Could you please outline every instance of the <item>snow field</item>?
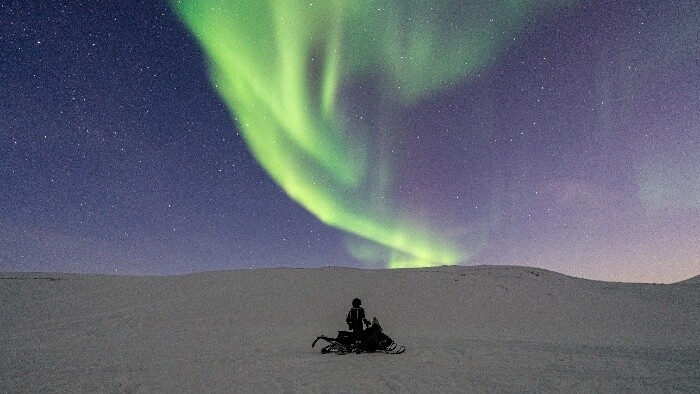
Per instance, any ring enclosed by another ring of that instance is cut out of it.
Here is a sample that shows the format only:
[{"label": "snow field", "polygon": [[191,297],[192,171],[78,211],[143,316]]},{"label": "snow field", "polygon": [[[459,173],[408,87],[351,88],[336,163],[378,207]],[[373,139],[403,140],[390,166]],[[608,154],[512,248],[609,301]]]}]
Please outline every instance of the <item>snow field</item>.
[{"label": "snow field", "polygon": [[[339,268],[242,270],[171,277],[134,277],[51,274],[0,274],[0,358],[0,391],[119,392],[477,392],[567,391],[700,392],[700,282],[694,280],[668,285],[606,283],[573,278],[545,270],[524,267],[483,266],[398,270],[363,270]],[[346,329],[344,319],[353,297],[360,297],[369,318],[377,316],[388,335],[408,349],[405,354],[320,355],[320,347],[310,348],[315,337]]]}]

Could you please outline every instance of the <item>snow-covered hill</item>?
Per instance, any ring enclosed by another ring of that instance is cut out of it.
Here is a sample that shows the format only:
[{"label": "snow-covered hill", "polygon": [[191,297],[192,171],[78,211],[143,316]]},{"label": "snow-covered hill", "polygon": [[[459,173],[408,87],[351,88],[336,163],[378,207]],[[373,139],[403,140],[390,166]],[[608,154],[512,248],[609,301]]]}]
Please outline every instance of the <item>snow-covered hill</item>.
[{"label": "snow-covered hill", "polygon": [[[340,268],[243,270],[168,277],[89,276],[61,274],[1,274],[0,284],[0,392],[34,391],[91,392],[115,391],[200,392],[343,392],[376,391],[438,392],[607,391],[654,392],[682,391],[700,392],[700,282],[692,281],[666,285],[606,283],[573,278],[545,270],[524,267],[482,266],[400,270],[364,270]],[[323,355],[310,344],[319,334],[332,335],[346,328],[344,319],[353,297],[360,297],[368,315],[378,317],[387,334],[408,350],[403,354]]]}]

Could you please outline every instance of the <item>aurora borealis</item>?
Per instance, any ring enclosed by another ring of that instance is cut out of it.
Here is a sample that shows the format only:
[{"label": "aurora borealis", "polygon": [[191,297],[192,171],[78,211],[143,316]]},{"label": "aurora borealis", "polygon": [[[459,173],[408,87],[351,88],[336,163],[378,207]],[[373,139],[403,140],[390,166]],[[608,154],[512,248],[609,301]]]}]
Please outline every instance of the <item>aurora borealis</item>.
[{"label": "aurora borealis", "polygon": [[[385,152],[392,150],[390,139],[380,137],[373,140],[370,135],[385,133],[396,135],[401,132],[396,125],[386,121],[388,113],[399,111],[455,83],[467,80],[504,50],[508,40],[534,12],[534,1],[495,2],[490,4],[388,1],[369,2],[365,1],[254,1],[211,1],[171,2],[202,44],[211,61],[213,85],[229,106],[248,145],[260,163],[287,194],[325,223],[373,243],[367,251],[380,247],[388,249],[373,258],[365,253],[355,254],[372,259],[389,256],[389,267],[417,267],[455,263],[467,260],[471,254],[460,249],[458,240],[450,240],[446,229],[399,214],[395,208],[392,167],[402,165]],[[362,85],[371,75],[379,75],[377,99],[369,104],[382,107],[384,122],[343,122],[343,115],[349,112],[342,98],[343,92]]]},{"label": "aurora borealis", "polygon": [[697,273],[700,261],[700,159],[700,6],[691,1],[598,3],[583,1],[297,1],[233,1],[193,0],[122,5],[63,3],[34,7],[18,3],[3,5],[2,78],[0,197],[0,270],[176,273],[215,269],[274,266],[420,267],[447,264],[494,264],[531,265],[589,278],[666,281]]}]

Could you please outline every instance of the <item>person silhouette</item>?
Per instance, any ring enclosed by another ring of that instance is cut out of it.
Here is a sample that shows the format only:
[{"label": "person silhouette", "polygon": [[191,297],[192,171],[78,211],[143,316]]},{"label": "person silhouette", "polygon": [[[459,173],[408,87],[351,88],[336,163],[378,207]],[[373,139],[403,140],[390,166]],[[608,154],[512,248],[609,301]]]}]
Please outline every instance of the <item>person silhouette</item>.
[{"label": "person silhouette", "polygon": [[365,318],[365,314],[364,310],[361,306],[361,301],[358,297],[352,300],[352,309],[348,313],[346,320],[350,330],[354,333],[355,337],[359,340],[363,331],[363,322],[369,326],[370,322]]}]

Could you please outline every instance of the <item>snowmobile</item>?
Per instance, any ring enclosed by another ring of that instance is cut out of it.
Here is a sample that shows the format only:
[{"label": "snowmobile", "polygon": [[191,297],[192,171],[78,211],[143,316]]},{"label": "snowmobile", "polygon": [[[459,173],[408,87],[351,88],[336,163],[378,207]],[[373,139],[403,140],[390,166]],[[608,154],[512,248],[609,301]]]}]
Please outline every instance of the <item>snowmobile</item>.
[{"label": "snowmobile", "polygon": [[354,353],[359,354],[369,352],[381,352],[389,354],[400,354],[405,351],[405,347],[397,345],[388,335],[384,334],[380,324],[375,316],[371,325],[358,336],[354,333],[349,331],[338,331],[337,337],[333,338],[322,335],[316,338],[312,344],[313,348],[319,340],[323,340],[329,343],[321,349],[321,354],[334,353],[342,355],[350,353]]}]

